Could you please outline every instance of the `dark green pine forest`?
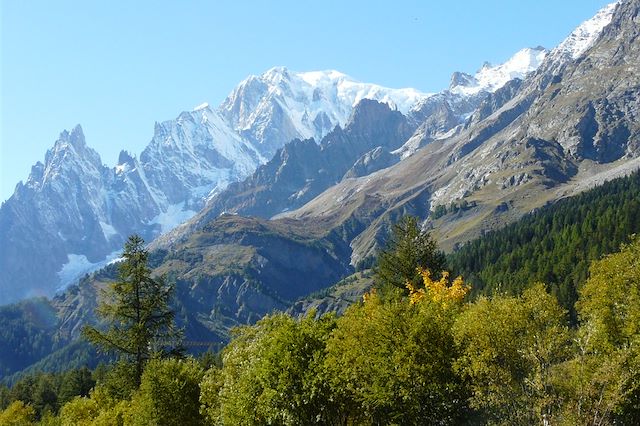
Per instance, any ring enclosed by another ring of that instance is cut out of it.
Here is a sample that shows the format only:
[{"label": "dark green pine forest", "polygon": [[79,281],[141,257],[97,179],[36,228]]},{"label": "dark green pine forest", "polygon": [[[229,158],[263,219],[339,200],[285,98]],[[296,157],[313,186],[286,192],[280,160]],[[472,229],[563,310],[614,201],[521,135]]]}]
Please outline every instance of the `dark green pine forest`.
[{"label": "dark green pine forest", "polygon": [[577,290],[587,279],[590,264],[604,255],[618,250],[621,244],[629,241],[630,236],[640,232],[640,174],[636,172],[627,177],[614,180],[573,197],[561,200],[524,217],[519,221],[467,244],[448,257],[449,267],[473,284],[472,295],[502,293],[519,294],[533,282],[543,282],[564,308],[570,310],[575,321],[574,305],[578,296]]},{"label": "dark green pine forest", "polygon": [[56,373],[46,373],[44,364],[13,376],[7,374],[42,358],[51,347],[70,351],[49,333],[56,321],[50,303],[41,299],[0,308],[0,344],[13,347],[0,360],[5,383],[0,384],[0,425],[238,425],[382,425],[479,425],[575,425],[638,424],[640,420],[640,238],[633,235],[640,232],[640,173],[635,173],[537,210],[502,230],[489,233],[445,257],[430,234],[420,229],[416,218],[405,217],[394,228],[372,271],[375,286],[341,315],[312,311],[300,319],[276,311],[252,325],[234,328],[228,344],[220,352],[188,355],[180,345],[181,330],[173,324],[173,284],[149,276],[154,253],[146,253],[141,242],[131,238],[123,264],[108,273],[113,279],[96,312],[102,328],[85,328],[86,341],[75,343],[86,359],[68,358]]}]

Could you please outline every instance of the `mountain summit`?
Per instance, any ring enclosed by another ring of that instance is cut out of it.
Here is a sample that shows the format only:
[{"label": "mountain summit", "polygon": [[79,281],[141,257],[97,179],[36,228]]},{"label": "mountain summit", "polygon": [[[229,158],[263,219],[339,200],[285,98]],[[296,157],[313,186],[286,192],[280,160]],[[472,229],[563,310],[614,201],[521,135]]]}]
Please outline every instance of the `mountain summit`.
[{"label": "mountain summit", "polygon": [[486,63],[478,70],[474,76],[457,72],[453,75],[449,91],[456,94],[472,95],[482,91],[489,92],[494,92],[502,87],[508,82],[514,79],[523,79],[530,73],[536,70],[543,61],[547,54],[547,50],[540,46],[535,48],[526,48],[519,51],[507,61],[500,65],[496,66]]},{"label": "mountain summit", "polygon": [[[427,216],[431,207],[475,196],[489,212],[497,201],[482,199],[482,192],[498,182],[501,188],[522,188],[528,181],[550,186],[573,179],[585,160],[603,164],[636,155],[635,80],[624,76],[635,75],[633,18],[620,12],[636,6],[636,0],[611,5],[579,28],[551,54],[541,48],[523,49],[503,65],[485,65],[474,75],[455,73],[450,88],[431,95],[414,89],[392,89],[358,81],[337,71],[295,72],[280,66],[242,81],[216,109],[205,103],[168,121],[156,123],[151,141],[139,156],[122,153],[115,167],[104,166],[98,154],[87,146],[80,127],[62,134],[43,162],[34,165],[29,179],[0,208],[0,238],[4,245],[0,258],[0,304],[37,294],[48,295],[116,257],[127,235],[137,232],[149,241],[191,218],[208,203],[211,216],[225,211],[250,212],[267,217],[282,215],[314,221],[321,216],[325,227],[338,226],[341,238],[348,238],[353,262],[371,253],[384,224],[402,211]],[[570,104],[578,107],[577,113],[567,113]],[[328,223],[329,218],[351,222]],[[459,237],[444,235],[451,242]]]},{"label": "mountain summit", "polygon": [[411,88],[399,89],[392,89],[373,84],[359,82],[344,74],[334,70],[307,72],[293,72],[284,67],[275,67],[258,76],[251,76],[240,83],[221,105],[219,110],[235,130],[254,145],[267,158],[271,158],[277,150],[293,139],[306,139],[313,138],[318,142],[336,126],[344,126],[356,104],[363,99],[376,100],[387,104],[405,114],[419,101],[425,98],[429,95]]}]

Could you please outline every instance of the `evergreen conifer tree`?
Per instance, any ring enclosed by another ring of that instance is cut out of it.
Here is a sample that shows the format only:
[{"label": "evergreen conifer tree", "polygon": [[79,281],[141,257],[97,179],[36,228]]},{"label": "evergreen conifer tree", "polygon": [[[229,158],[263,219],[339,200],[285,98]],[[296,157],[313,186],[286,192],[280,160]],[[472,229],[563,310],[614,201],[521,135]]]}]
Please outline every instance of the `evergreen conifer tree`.
[{"label": "evergreen conifer tree", "polygon": [[148,252],[145,248],[143,239],[137,235],[132,235],[125,244],[123,258],[119,266],[119,278],[104,291],[96,312],[98,317],[107,324],[106,331],[87,325],[82,332],[88,340],[104,351],[118,354],[121,360],[133,365],[135,385],[139,386],[144,366],[153,354],[161,356],[179,352],[179,333],[174,326],[174,313],[169,307],[174,288],[162,278],[152,278],[148,262]]},{"label": "evergreen conifer tree", "polygon": [[446,259],[443,253],[437,248],[437,244],[429,232],[420,229],[417,218],[412,216],[405,216],[397,223],[393,225],[392,233],[385,247],[378,255],[378,263],[375,269],[376,275],[376,283],[379,288],[399,288],[406,292],[407,280],[417,287],[422,286],[422,278],[417,269],[429,270],[436,280],[446,266]]}]

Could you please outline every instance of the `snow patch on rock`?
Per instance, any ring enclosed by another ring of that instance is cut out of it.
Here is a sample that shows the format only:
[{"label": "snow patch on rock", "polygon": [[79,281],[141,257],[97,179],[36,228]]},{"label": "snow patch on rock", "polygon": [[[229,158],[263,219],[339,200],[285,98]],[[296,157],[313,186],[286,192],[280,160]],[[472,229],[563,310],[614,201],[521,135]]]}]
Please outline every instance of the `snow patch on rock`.
[{"label": "snow patch on rock", "polygon": [[600,35],[603,29],[611,22],[614,12],[620,1],[616,1],[599,10],[595,16],[585,21],[579,26],[561,43],[552,51],[551,56],[569,56],[573,59],[576,59],[583,54],[586,50],[592,46]]},{"label": "snow patch on rock", "polygon": [[87,274],[97,270],[112,262],[120,257],[121,251],[117,250],[109,254],[102,261],[91,263],[85,255],[73,254],[68,254],[68,261],[62,267],[58,274],[60,281],[60,285],[56,291],[61,291],[78,281],[82,277]]},{"label": "snow patch on rock", "polygon": [[192,210],[184,209],[184,203],[169,205],[167,210],[154,217],[149,223],[152,224],[158,224],[161,228],[161,233],[166,233],[188,220],[196,214],[196,212]]}]

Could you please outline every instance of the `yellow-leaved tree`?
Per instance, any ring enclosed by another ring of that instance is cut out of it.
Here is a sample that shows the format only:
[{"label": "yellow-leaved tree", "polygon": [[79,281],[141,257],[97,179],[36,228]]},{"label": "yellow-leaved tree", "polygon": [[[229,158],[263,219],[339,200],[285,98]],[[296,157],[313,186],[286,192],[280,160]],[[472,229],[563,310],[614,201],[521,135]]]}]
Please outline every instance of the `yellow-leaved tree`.
[{"label": "yellow-leaved tree", "polygon": [[453,372],[453,364],[458,354],[451,330],[455,319],[463,309],[463,300],[468,288],[460,278],[449,284],[447,273],[437,282],[431,281],[429,272],[421,270],[423,285],[417,288],[408,280],[409,297],[388,300],[373,291],[365,295],[363,303],[351,306],[337,322],[337,326],[328,341],[325,363],[327,378],[342,409],[346,411],[348,422],[359,424],[458,424],[467,412],[466,402],[468,393],[462,380]]},{"label": "yellow-leaved tree", "polygon": [[418,267],[417,270],[422,279],[423,287],[415,287],[411,281],[406,281],[406,286],[409,291],[409,302],[413,305],[418,303],[426,298],[428,298],[437,303],[442,304],[445,308],[450,305],[460,305],[470,290],[470,286],[466,285],[460,275],[451,283],[449,279],[449,272],[444,270],[440,279],[436,281],[432,279],[430,270]]}]

